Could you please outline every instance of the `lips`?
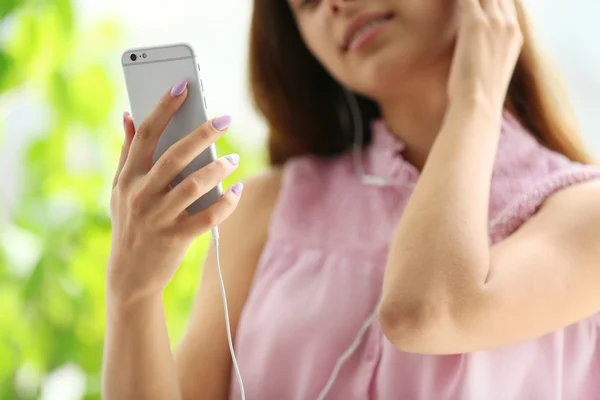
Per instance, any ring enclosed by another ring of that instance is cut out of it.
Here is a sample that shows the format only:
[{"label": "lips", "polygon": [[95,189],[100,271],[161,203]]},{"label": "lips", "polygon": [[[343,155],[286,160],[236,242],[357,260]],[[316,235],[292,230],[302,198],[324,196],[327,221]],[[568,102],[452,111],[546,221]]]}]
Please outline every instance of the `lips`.
[{"label": "lips", "polygon": [[352,43],[363,34],[373,27],[381,23],[389,20],[393,17],[393,13],[386,12],[388,13],[377,13],[363,14],[350,23],[346,30],[343,46],[344,51],[348,51]]}]

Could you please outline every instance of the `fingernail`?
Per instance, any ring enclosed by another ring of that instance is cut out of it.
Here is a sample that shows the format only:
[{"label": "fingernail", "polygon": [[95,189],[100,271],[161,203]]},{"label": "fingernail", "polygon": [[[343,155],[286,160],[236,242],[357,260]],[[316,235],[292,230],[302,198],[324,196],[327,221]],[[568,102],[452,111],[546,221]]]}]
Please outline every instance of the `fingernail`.
[{"label": "fingernail", "polygon": [[212,123],[215,128],[220,131],[222,131],[229,127],[229,124],[230,126],[232,120],[231,116],[227,115],[225,115],[214,119]]},{"label": "fingernail", "polygon": [[237,196],[239,197],[241,194],[243,190],[243,185],[240,181],[240,183],[237,183],[231,187],[231,191]]},{"label": "fingernail", "polygon": [[123,126],[124,130],[126,127],[126,123],[127,119],[129,116],[130,115],[129,112],[125,111],[123,114]]},{"label": "fingernail", "polygon": [[170,93],[171,93],[171,95],[176,97],[182,94],[185,90],[187,86],[187,82],[186,80],[182,80],[173,86]]},{"label": "fingernail", "polygon": [[235,166],[239,165],[240,157],[238,154],[231,154],[226,156],[223,158],[227,159],[229,163]]}]

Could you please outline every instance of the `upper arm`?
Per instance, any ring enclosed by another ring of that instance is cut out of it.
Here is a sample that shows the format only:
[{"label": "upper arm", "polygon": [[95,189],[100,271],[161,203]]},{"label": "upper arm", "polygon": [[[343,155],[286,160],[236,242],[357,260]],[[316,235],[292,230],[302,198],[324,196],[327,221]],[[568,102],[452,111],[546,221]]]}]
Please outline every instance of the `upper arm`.
[{"label": "upper arm", "polygon": [[[176,361],[183,399],[227,399],[229,390],[231,363],[225,327],[225,320],[219,279],[216,268],[215,249],[211,245],[204,268],[202,280],[189,323],[188,330],[176,353]],[[232,335],[235,336],[240,315],[245,303],[261,253],[267,238],[269,223],[273,209],[278,197],[281,174],[279,170],[272,170],[266,174],[247,181],[236,212],[219,227],[220,235],[220,264],[227,295]]]},{"label": "upper arm", "polygon": [[587,318],[600,311],[600,182],[592,181],[563,190],[551,196],[536,214],[511,236],[491,248],[490,272],[487,280],[475,297],[464,306],[461,319],[447,339],[448,352],[466,352],[508,345],[541,336]]}]

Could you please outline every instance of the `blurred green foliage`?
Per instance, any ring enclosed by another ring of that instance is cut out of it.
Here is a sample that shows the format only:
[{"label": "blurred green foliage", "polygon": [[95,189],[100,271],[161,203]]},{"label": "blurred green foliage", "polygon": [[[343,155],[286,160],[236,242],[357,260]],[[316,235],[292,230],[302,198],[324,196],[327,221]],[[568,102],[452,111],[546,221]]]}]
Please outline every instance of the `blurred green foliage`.
[{"label": "blurred green foliage", "polygon": [[[108,21],[92,27],[78,26],[70,0],[1,0],[0,5],[0,28],[9,33],[0,50],[0,92],[2,96],[23,92],[42,99],[44,110],[28,110],[34,120],[41,113],[46,124],[41,131],[32,136],[19,168],[21,185],[16,208],[10,210],[10,221],[0,229],[0,399],[39,399],[45,377],[61,366],[74,364],[85,373],[85,399],[100,399],[100,377],[105,315],[105,268],[110,246],[111,226],[108,211],[112,175],[117,162],[122,138],[120,114],[115,108],[117,91],[124,90],[120,74],[114,76],[109,67],[121,54],[122,34],[117,25]],[[200,276],[199,264],[203,261],[208,242],[204,236],[192,246],[181,268],[165,294],[165,304],[172,342],[176,343],[181,338]],[[225,182],[226,186],[251,174],[262,166],[260,155],[246,153],[224,138],[217,143],[219,153],[239,152],[244,160],[243,166]]]}]

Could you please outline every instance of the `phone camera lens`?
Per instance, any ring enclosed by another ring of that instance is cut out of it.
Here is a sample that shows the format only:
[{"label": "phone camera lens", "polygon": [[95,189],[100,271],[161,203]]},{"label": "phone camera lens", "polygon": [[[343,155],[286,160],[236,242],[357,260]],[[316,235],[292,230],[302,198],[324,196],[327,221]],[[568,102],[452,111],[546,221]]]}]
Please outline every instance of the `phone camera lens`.
[{"label": "phone camera lens", "polygon": [[145,54],[144,52],[142,55],[142,58],[146,58],[147,56],[146,52]]},{"label": "phone camera lens", "polygon": [[136,61],[137,57],[135,54],[131,54],[130,58],[132,61]]}]

